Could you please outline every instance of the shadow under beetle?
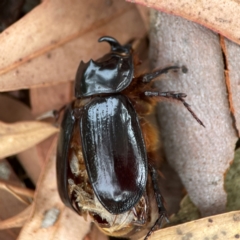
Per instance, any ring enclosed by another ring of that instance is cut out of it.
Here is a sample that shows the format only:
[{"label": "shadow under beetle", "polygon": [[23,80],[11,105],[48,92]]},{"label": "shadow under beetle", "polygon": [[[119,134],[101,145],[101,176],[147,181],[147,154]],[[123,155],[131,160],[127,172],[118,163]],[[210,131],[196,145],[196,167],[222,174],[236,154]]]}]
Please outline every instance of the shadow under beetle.
[{"label": "shadow under beetle", "polygon": [[186,94],[182,93],[153,91],[151,87],[152,80],[171,69],[175,70],[181,67],[173,66],[151,73],[134,77],[134,61],[131,46],[127,45],[122,46],[114,38],[105,36],[99,39],[99,42],[105,41],[109,43],[112,51],[96,61],[91,60],[87,63],[81,62],[77,72],[75,86],[75,95],[76,99],[65,111],[64,117],[62,122],[57,151],[57,179],[59,193],[63,203],[85,218],[89,214],[100,230],[109,235],[117,237],[128,237],[139,238],[143,236],[147,239],[155,228],[160,225],[166,214],[159,188],[157,178],[157,172],[149,160],[154,147],[151,144],[154,137],[154,130],[143,117],[150,113],[153,106],[157,101],[167,98],[181,101],[199,123],[204,126],[184,100]]}]

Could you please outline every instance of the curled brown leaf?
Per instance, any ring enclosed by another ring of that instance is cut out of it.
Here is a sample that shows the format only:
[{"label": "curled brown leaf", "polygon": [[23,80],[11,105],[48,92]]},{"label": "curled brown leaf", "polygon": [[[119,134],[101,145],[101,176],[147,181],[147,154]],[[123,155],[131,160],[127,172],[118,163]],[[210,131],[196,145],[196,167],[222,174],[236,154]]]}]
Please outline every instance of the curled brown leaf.
[{"label": "curled brown leaf", "polygon": [[214,31],[239,44],[240,42],[240,27],[239,29],[240,21],[239,17],[240,13],[240,2],[235,0],[225,0],[211,1],[203,0],[199,1],[179,0],[174,0],[170,2],[167,0],[128,0],[126,1],[138,3],[142,5],[150,7],[167,13],[176,15],[195,22],[200,24]]}]

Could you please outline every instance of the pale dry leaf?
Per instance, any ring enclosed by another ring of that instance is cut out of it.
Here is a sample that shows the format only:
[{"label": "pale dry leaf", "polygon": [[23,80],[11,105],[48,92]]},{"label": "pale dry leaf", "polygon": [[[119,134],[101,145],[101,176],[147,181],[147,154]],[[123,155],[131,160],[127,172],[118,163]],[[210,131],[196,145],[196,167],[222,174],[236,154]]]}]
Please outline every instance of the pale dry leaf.
[{"label": "pale dry leaf", "polygon": [[[17,156],[18,159],[21,164],[29,177],[35,185],[37,183],[41,170],[44,163],[44,159],[42,158],[38,152],[39,144],[41,145],[42,142],[24,151],[18,153]],[[48,140],[48,139],[44,141],[44,142]]]},{"label": "pale dry leaf", "polygon": [[162,11],[167,13],[176,15],[195,22],[213,30],[233,41],[240,44],[240,27],[239,29],[240,21],[239,17],[240,13],[240,2],[235,0],[225,0],[211,1],[203,0],[199,1],[179,0],[174,0],[170,2],[166,0],[165,1],[159,0],[127,0],[127,1],[136,3]]},{"label": "pale dry leaf", "polygon": [[33,190],[18,186],[15,184],[13,184],[9,181],[4,180],[0,179],[0,189],[1,189],[5,190],[14,195],[24,196],[26,197],[33,198],[34,192]]},{"label": "pale dry leaf", "polygon": [[57,110],[72,101],[73,95],[73,83],[71,82],[66,82],[68,83],[63,83],[56,85],[46,87],[30,89],[30,94],[31,108],[33,115],[37,117],[42,114],[43,114],[48,111],[53,110]]},{"label": "pale dry leaf", "polygon": [[[14,123],[20,121],[29,121],[34,120],[34,117],[32,113],[30,108],[21,102],[9,96],[2,94],[0,94],[0,120],[7,123]],[[37,149],[38,151],[39,146],[37,145],[35,146],[30,148],[20,153],[18,153],[18,158],[28,175],[35,184],[36,184],[39,175],[41,170],[42,163],[44,162],[44,157],[43,159],[41,155],[39,155]],[[29,164],[32,163],[33,161],[33,164]]]},{"label": "pale dry leaf", "polygon": [[54,135],[50,137],[49,137],[33,147],[28,149],[28,150],[18,153],[17,156],[19,160],[28,174],[28,175],[33,182],[35,184],[36,184],[39,178],[40,173],[44,165],[45,161],[47,158],[49,150],[49,145],[50,147],[55,137]]},{"label": "pale dry leaf", "polygon": [[[18,159],[24,168],[31,180],[36,184],[43,164],[46,157],[46,153],[51,143],[51,138],[48,138],[40,143],[22,152],[17,154]],[[20,121],[25,121],[34,120],[34,117],[30,108],[18,100],[4,94],[0,94],[0,118],[3,122],[12,123]],[[49,103],[49,107],[53,108],[53,105]],[[40,104],[41,106],[41,102],[39,99]]]},{"label": "pale dry leaf", "polygon": [[[8,230],[1,230],[0,233],[0,238],[6,240],[16,240],[16,239],[18,235],[18,232],[17,234],[13,233],[12,228],[11,230],[7,229]],[[20,229],[21,228],[16,228],[14,229],[16,232],[16,229],[19,233]]]},{"label": "pale dry leaf", "polygon": [[161,68],[172,65],[186,66],[188,70],[187,74],[179,73],[175,74],[170,72],[162,77],[162,81],[156,81],[156,87],[161,91],[173,91],[182,92],[187,94],[186,100],[197,115],[204,123],[206,128],[201,127],[182,104],[162,102],[159,106],[159,120],[165,153],[170,164],[178,173],[191,199],[198,208],[203,216],[211,215],[224,212],[226,204],[226,193],[223,188],[224,184],[224,174],[233,158],[235,145],[237,140],[237,136],[230,113],[225,80],[223,59],[219,36],[211,31],[195,23],[190,22],[182,18],[151,10],[151,17],[150,46],[150,57],[152,64],[155,68]]},{"label": "pale dry leaf", "polygon": [[[13,228],[21,227],[25,224],[28,219],[30,214],[31,214],[32,208],[33,206],[31,205],[27,207],[21,212],[12,217],[2,221],[0,221],[0,230],[8,229]],[[12,206],[7,206],[10,207]]]},{"label": "pale dry leaf", "polygon": [[194,221],[168,228],[162,229],[153,233],[149,239],[150,240],[160,240],[158,239],[170,240],[189,239],[200,240],[204,239],[233,240],[240,238],[240,211],[234,211],[236,212],[231,212],[214,216],[209,217]]},{"label": "pale dry leaf", "polygon": [[[36,184],[43,164],[50,144],[51,144],[51,138],[49,138],[23,152],[17,154],[18,159],[21,163],[31,180]],[[0,94],[0,119],[5,122],[11,123],[19,121],[28,120],[33,120],[34,118],[30,108],[21,102],[13,98],[3,94]],[[53,105],[51,100],[47,107],[54,108],[54,103]],[[42,103],[41,99],[38,99],[39,103],[40,106]],[[35,105],[37,106],[37,102]]]},{"label": "pale dry leaf", "polygon": [[75,0],[71,1],[65,0],[46,0],[13,25],[0,34],[0,50],[1,54],[0,59],[0,87],[1,91],[17,89],[30,88],[68,81],[74,80],[77,68],[81,59],[87,61],[91,58],[95,59],[103,55],[110,47],[106,44],[100,44],[97,42],[98,38],[104,35],[110,35],[116,38],[123,44],[130,39],[142,37],[146,32],[142,19],[135,6],[123,1],[111,1],[101,0],[81,1]]},{"label": "pale dry leaf", "polygon": [[30,122],[20,122],[12,124],[7,124],[0,121],[0,158],[4,158],[4,157],[13,155],[17,153],[25,150],[31,147],[47,138],[53,134],[58,132],[58,129],[50,124],[41,122]]},{"label": "pale dry leaf", "polygon": [[149,31],[149,8],[147,8],[144,6],[137,4],[136,5],[136,6],[141,16],[145,27],[147,31],[148,33]]},{"label": "pale dry leaf", "polygon": [[53,240],[53,239],[64,240],[68,239],[75,240],[79,240],[83,239],[88,232],[90,228],[90,221],[86,222],[86,221],[71,210],[64,206],[59,197],[56,184],[56,137],[54,143],[51,148],[51,154],[50,158],[46,162],[45,166],[41,174],[39,182],[36,191],[32,214],[29,217],[28,222],[24,226],[19,236],[18,240],[40,240],[44,239]]},{"label": "pale dry leaf", "polygon": [[[15,190],[19,190],[25,194],[26,188],[23,187],[23,184],[16,175],[13,170],[11,166],[7,161],[3,159],[0,163],[0,200],[0,239],[9,240],[15,240],[20,232],[20,226],[21,226],[19,218],[12,219],[15,215],[24,211],[27,205],[19,200],[15,197],[15,192],[14,195],[8,187],[7,189],[7,185],[13,186]],[[23,199],[27,200],[26,198]]]},{"label": "pale dry leaf", "polygon": [[6,122],[9,123],[14,123],[18,121],[25,121],[34,120],[34,117],[32,113],[30,108],[21,102],[9,96],[2,94],[0,94],[0,110],[1,108],[0,115],[0,121]]}]

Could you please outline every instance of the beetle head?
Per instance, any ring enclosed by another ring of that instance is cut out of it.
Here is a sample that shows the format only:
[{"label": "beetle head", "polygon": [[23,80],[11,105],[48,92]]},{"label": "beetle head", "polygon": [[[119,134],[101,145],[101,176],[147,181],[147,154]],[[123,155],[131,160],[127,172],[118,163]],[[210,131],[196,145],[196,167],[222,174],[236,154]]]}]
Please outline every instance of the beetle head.
[{"label": "beetle head", "polygon": [[99,43],[105,41],[109,43],[111,47],[111,52],[105,55],[101,58],[95,61],[91,59],[89,62],[85,63],[81,61],[77,72],[75,84],[75,94],[76,98],[85,97],[98,94],[105,93],[115,93],[119,92],[123,90],[131,83],[133,75],[134,70],[132,57],[131,52],[131,46],[127,45],[123,46],[118,43],[118,41],[111,37],[103,37],[99,39]]}]

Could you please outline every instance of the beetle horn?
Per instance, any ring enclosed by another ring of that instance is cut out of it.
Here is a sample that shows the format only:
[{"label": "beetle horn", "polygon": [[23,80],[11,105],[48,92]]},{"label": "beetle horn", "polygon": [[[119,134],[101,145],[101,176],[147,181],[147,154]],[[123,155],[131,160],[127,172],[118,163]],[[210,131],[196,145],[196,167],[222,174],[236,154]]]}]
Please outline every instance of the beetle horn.
[{"label": "beetle horn", "polygon": [[128,54],[130,53],[130,49],[129,46],[122,46],[117,40],[112,37],[106,36],[102,36],[104,37],[99,38],[98,42],[104,42],[104,41],[109,43],[111,47],[111,50],[114,52],[124,53]]}]

